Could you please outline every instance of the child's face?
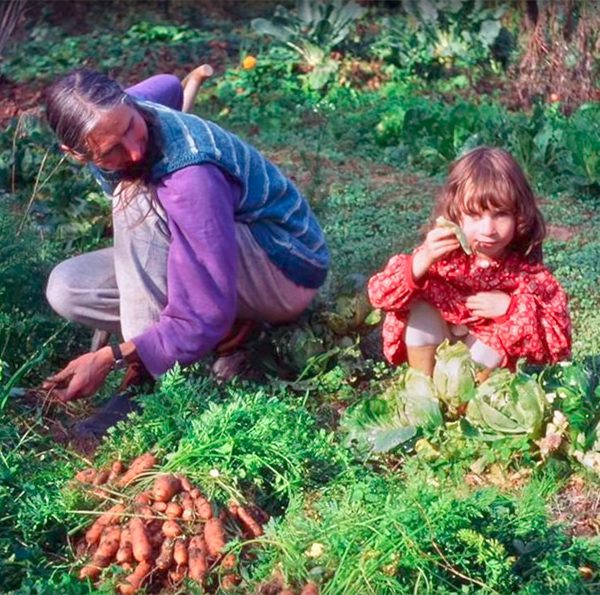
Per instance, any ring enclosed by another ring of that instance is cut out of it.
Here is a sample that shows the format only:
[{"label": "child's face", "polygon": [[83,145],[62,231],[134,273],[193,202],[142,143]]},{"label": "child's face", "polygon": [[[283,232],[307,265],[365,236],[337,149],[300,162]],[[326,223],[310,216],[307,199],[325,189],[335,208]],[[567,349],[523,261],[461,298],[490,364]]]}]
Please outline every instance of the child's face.
[{"label": "child's face", "polygon": [[491,258],[498,258],[504,255],[507,248],[514,238],[516,223],[514,215],[510,212],[485,210],[477,214],[463,214],[461,221],[461,226],[471,247],[478,253]]}]

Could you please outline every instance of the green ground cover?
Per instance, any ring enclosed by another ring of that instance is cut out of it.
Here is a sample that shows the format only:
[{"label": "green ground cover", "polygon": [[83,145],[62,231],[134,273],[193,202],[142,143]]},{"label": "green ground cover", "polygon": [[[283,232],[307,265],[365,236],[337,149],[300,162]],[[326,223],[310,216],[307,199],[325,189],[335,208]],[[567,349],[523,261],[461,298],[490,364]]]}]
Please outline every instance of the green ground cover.
[{"label": "green ground cover", "polygon": [[[216,385],[202,365],[169,373],[153,394],[139,395],[142,410],[112,430],[95,455],[94,466],[155,450],[165,470],[184,472],[221,505],[232,497],[249,498],[272,515],[264,537],[252,545],[253,557],[244,562],[238,593],[277,592],[273,580],[299,591],[310,579],[326,594],[447,593],[594,593],[600,588],[600,549],[596,474],[580,462],[584,453],[600,449],[594,430],[599,418],[597,387],[600,350],[598,202],[600,198],[600,143],[597,102],[580,102],[568,109],[544,96],[518,110],[503,101],[502,92],[479,90],[485,80],[509,87],[512,75],[504,66],[517,63],[526,43],[518,34],[519,12],[476,10],[476,2],[458,2],[459,12],[441,12],[442,2],[430,2],[441,10],[423,14],[423,4],[404,2],[402,9],[355,11],[317,15],[302,24],[296,12],[260,8],[272,27],[286,25],[288,34],[243,19],[227,22],[220,16],[195,26],[189,6],[175,19],[130,13],[117,24],[98,12],[91,33],[74,35],[41,18],[6,50],[1,74],[25,86],[86,62],[131,82],[169,68],[180,75],[200,60],[221,59],[221,70],[202,90],[194,111],[241,134],[290,174],[308,196],[326,232],[333,257],[332,273],[313,311],[294,327],[271,330],[252,345],[268,381]],[[360,295],[361,280],[378,270],[392,254],[415,247],[449,163],[465,149],[484,143],[502,146],[515,154],[531,178],[550,228],[544,258],[569,293],[574,326],[573,365],[545,370],[525,369],[518,378],[541,387],[539,425],[491,442],[452,417],[451,408],[437,392],[427,400],[430,423],[415,423],[414,433],[402,440],[407,422],[396,422],[398,410],[407,415],[405,369],[391,370],[378,356],[376,333]],[[77,403],[65,409],[15,396],[14,387],[32,386],[88,346],[89,334],[59,321],[44,303],[43,285],[50,268],[64,257],[110,243],[109,209],[88,174],[63,159],[51,134],[34,114],[9,121],[0,138],[0,270],[0,581],[3,593],[112,593],[114,582],[97,587],[76,578],[79,565],[71,541],[88,523],[98,502],[85,497],[69,480],[91,460],[57,439],[61,426],[86,413],[90,404]],[[570,424],[559,449],[545,457],[538,442],[558,409]],[[257,58],[253,69],[240,65],[249,54]],[[115,378],[94,403],[109,396]],[[214,54],[214,38],[226,44]],[[179,592],[195,592],[188,583]]]}]

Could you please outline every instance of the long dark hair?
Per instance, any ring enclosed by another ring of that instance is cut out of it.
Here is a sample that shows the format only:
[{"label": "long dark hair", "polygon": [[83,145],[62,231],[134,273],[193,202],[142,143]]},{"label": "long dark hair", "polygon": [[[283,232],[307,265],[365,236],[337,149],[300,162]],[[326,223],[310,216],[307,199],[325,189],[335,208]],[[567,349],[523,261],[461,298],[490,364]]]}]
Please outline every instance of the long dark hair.
[{"label": "long dark hair", "polygon": [[134,196],[136,190],[150,190],[152,202],[156,199],[155,193],[151,180],[152,167],[160,155],[161,137],[158,121],[153,112],[141,105],[128,95],[118,83],[102,73],[89,69],[82,68],[75,70],[56,81],[47,88],[44,95],[47,121],[56,134],[61,143],[87,160],[92,160],[92,155],[87,140],[103,113],[122,105],[129,105],[138,112],[145,121],[148,129],[148,142],[146,154],[143,161],[140,165],[122,172],[117,172],[117,178],[127,182],[128,189],[127,196]]}]

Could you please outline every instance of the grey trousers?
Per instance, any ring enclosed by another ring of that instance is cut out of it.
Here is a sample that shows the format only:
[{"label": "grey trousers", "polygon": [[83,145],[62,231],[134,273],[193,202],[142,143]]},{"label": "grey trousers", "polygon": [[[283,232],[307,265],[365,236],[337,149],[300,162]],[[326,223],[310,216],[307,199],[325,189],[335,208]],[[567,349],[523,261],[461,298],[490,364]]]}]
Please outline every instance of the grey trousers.
[{"label": "grey trousers", "polygon": [[[157,321],[167,302],[167,261],[170,239],[166,215],[160,205],[152,205],[147,194],[139,193],[123,208],[117,200],[113,210],[114,246],[71,258],[55,266],[49,278],[46,291],[47,299],[54,310],[66,319],[122,336],[124,340],[130,340],[144,331]],[[318,290],[300,287],[288,279],[271,261],[252,236],[248,226],[238,223],[235,228],[238,249],[237,286],[238,318],[259,320],[275,324],[289,322],[296,318],[307,308]]]}]

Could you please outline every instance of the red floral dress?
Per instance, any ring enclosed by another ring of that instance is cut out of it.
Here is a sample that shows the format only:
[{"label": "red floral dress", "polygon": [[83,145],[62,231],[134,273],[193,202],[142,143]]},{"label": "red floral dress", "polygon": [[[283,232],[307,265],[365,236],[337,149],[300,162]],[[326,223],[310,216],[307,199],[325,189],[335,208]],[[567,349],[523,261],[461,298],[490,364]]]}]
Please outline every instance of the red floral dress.
[{"label": "red floral dress", "polygon": [[[448,325],[466,325],[470,334],[504,356],[500,366],[514,369],[518,358],[525,358],[531,363],[552,363],[569,357],[571,352],[571,324],[565,292],[549,270],[541,264],[531,263],[513,252],[504,259],[496,261],[483,260],[457,249],[446,258],[434,264],[423,278],[416,282],[412,274],[412,255],[397,255],[391,258],[383,271],[374,275],[369,282],[369,297],[373,306],[386,312],[383,328],[383,344],[385,357],[394,365],[406,361],[405,331],[410,307],[417,300],[424,300],[437,309]],[[473,316],[466,306],[465,299],[476,293],[495,290],[503,291],[512,297],[506,315],[494,320]]]}]

